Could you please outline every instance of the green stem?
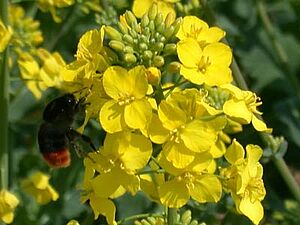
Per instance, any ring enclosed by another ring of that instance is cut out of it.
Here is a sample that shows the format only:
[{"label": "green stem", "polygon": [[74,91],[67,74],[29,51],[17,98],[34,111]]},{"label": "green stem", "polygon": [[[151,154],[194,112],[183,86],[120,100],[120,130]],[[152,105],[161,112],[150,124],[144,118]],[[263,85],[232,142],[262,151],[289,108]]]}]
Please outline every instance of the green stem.
[{"label": "green stem", "polygon": [[298,185],[291,173],[283,158],[282,157],[274,156],[273,159],[274,164],[275,164],[279,171],[285,182],[288,186],[291,192],[297,201],[300,203],[300,193]]},{"label": "green stem", "polygon": [[167,225],[175,225],[177,221],[177,209],[175,208],[168,208],[167,215]]},{"label": "green stem", "polygon": [[149,217],[163,217],[163,215],[159,214],[153,214],[147,213],[145,214],[140,214],[128,217],[118,221],[117,224],[120,224],[133,220],[141,219]]},{"label": "green stem", "polygon": [[[290,192],[291,192],[296,200],[300,203],[300,189],[294,179],[284,160],[282,156],[275,156],[271,158],[273,162],[281,175],[289,188]],[[235,82],[237,83],[237,86],[245,90],[248,90],[248,87],[243,75],[240,70],[233,56],[232,70]],[[216,16],[215,18],[214,13],[207,3],[207,1],[205,0],[201,0],[202,5],[204,9],[211,24],[217,25]],[[266,144],[269,144],[270,136],[272,135],[265,133],[260,133],[260,135],[263,140]],[[296,89],[299,87],[298,82],[294,84]],[[279,56],[282,57],[282,62],[285,62],[285,60],[283,55]],[[223,42],[228,43],[226,39]],[[272,150],[276,153],[276,149]],[[288,65],[285,63],[286,68]],[[273,138],[272,136],[271,139]]]},{"label": "green stem", "polygon": [[[9,54],[9,49],[7,48],[2,54],[2,60],[0,63],[0,101],[1,105],[0,110],[0,118],[1,122],[0,131],[0,166],[1,164],[0,173],[0,189],[7,189],[9,185],[8,182],[8,176],[9,172],[8,161],[9,154],[8,147],[8,120],[9,98],[9,70],[8,66]],[[0,3],[0,15],[2,22],[3,20],[4,25],[8,25],[8,0],[2,0]]]},{"label": "green stem", "polygon": [[277,39],[275,33],[274,26],[273,26],[269,16],[268,16],[266,8],[262,0],[256,0],[256,5],[258,13],[264,27],[269,39],[272,44],[279,61],[279,67],[286,76],[289,81],[291,85],[294,89],[299,100],[300,100],[300,84],[297,78],[290,70],[288,63],[288,57],[286,52],[283,47]]},{"label": "green stem", "polygon": [[157,173],[165,173],[165,170],[163,169],[159,169],[155,170],[147,170],[139,172],[136,173],[136,175],[150,174]]}]

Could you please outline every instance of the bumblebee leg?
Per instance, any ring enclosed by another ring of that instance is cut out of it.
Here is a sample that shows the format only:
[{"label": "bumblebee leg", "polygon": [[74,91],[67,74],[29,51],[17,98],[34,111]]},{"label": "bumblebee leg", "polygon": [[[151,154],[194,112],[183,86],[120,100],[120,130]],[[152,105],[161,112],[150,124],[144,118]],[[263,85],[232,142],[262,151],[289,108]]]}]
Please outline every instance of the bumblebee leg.
[{"label": "bumblebee leg", "polygon": [[93,143],[91,139],[87,136],[78,132],[75,130],[71,128],[70,128],[67,133],[67,136],[69,139],[71,143],[74,139],[79,138],[80,138],[85,142],[95,151],[97,151],[96,148]]}]

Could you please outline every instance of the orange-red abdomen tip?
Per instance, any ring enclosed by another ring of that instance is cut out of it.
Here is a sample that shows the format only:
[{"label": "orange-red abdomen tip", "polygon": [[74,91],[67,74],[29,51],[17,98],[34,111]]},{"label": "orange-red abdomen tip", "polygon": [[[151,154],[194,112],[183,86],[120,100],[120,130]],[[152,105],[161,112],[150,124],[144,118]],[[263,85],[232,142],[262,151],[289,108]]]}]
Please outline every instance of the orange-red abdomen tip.
[{"label": "orange-red abdomen tip", "polygon": [[69,166],[70,164],[71,159],[70,158],[70,153],[68,148],[58,150],[49,152],[44,152],[42,153],[43,157],[46,161],[50,167],[57,168],[61,168]]}]

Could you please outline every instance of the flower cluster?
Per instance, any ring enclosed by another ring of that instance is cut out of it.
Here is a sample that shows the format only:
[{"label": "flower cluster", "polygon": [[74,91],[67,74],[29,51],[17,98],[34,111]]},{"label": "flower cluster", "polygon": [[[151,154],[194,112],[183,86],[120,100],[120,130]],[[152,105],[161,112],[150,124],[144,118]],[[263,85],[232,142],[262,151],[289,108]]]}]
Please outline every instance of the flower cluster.
[{"label": "flower cluster", "polygon": [[52,201],[56,201],[59,197],[59,196],[55,189],[50,185],[49,181],[50,177],[47,175],[41,172],[38,171],[34,173],[29,177],[21,181],[21,187],[25,193],[26,193],[34,197],[36,201],[40,204],[46,204]]},{"label": "flower cluster", "polygon": [[[133,195],[140,190],[145,192],[152,199],[169,208],[181,208],[191,199],[200,203],[219,202],[223,191],[231,195],[236,205],[237,211],[258,224],[263,214],[261,203],[265,195],[265,191],[262,179],[262,167],[258,162],[262,151],[258,146],[248,145],[246,159],[242,146],[235,140],[231,141],[230,134],[243,131],[242,125],[251,123],[257,131],[266,132],[271,131],[260,118],[261,113],[256,109],[262,102],[253,92],[242,90],[232,84],[233,79],[230,68],[232,53],[230,47],[219,41],[226,35],[224,31],[216,27],[209,27],[205,22],[194,16],[187,16],[182,19],[175,19],[171,13],[165,16],[158,11],[158,6],[154,5],[138,20],[130,10],[120,17],[118,28],[103,25],[100,29],[86,32],[80,39],[76,55],[76,60],[67,65],[62,74],[64,81],[69,83],[69,91],[80,90],[80,94],[85,96],[87,102],[85,124],[80,128],[81,132],[90,119],[97,118],[106,135],[103,146],[98,151],[89,153],[84,160],[85,174],[82,186],[82,202],[89,201],[97,219],[99,213],[105,216],[109,224],[115,224],[115,214],[116,208],[112,200],[128,192]],[[217,164],[224,156],[228,164]],[[135,0],[134,7],[139,3]]]},{"label": "flower cluster", "polygon": [[[81,200],[90,204],[96,219],[100,215],[105,215],[108,224],[117,224],[115,220],[116,207],[113,200],[127,193],[134,195],[139,191],[145,192],[150,199],[170,208],[179,208],[187,204],[190,199],[200,203],[219,202],[223,193],[228,193],[235,203],[237,212],[246,216],[255,224],[259,223],[263,216],[262,200],[266,194],[262,178],[263,169],[259,161],[263,151],[259,146],[248,144],[245,151],[236,139],[231,140],[231,134],[243,131],[243,124],[252,124],[255,130],[262,132],[272,132],[261,119],[258,108],[263,102],[251,91],[242,90],[234,85],[230,66],[232,59],[232,49],[222,42],[225,32],[217,27],[209,27],[207,23],[195,16],[177,18],[173,7],[176,0],[139,1],[135,0],[133,4],[133,12],[127,10],[121,17],[116,27],[104,25],[97,29],[90,30],[83,34],[79,41],[74,61],[67,64],[59,54],[36,47],[42,40],[37,23],[31,21],[32,25],[25,24],[28,46],[34,50],[29,54],[18,50],[18,63],[22,77],[34,95],[40,99],[42,91],[49,87],[54,87],[69,92],[75,93],[76,97],[85,99],[86,113],[85,121],[78,131],[83,132],[89,120],[97,120],[106,135],[103,145],[96,151],[86,154],[84,160],[85,173],[81,187],[82,191]],[[57,199],[58,195],[48,183],[49,177],[39,173],[22,182],[22,186],[27,193],[34,195],[38,202],[43,203]],[[50,1],[40,0],[39,5],[44,10],[49,10],[56,21],[60,20],[56,14],[55,7],[63,7],[73,4],[73,0]],[[0,50],[5,48],[12,32],[0,23]],[[23,18],[22,11],[15,9],[16,18]],[[16,26],[13,22],[13,41]],[[31,35],[28,30],[35,31]]]}]

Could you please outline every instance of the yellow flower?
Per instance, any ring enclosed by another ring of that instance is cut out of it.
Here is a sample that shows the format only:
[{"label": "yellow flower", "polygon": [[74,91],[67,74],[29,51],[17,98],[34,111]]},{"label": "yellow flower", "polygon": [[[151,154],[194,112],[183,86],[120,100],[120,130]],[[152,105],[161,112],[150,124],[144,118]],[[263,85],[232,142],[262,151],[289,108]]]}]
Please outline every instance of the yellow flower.
[{"label": "yellow flower", "polygon": [[203,49],[206,45],[220,41],[225,35],[224,31],[217,27],[211,27],[209,28],[208,24],[204,21],[195,16],[185,16],[182,21],[180,28],[176,36],[181,40],[188,39],[186,38],[191,38],[196,39],[198,43]]},{"label": "yellow flower", "polygon": [[17,206],[19,203],[19,201],[15,195],[14,195],[10,192],[6,190],[2,189],[0,192],[0,221],[2,221],[7,224],[9,224],[13,222],[14,216],[14,211]]},{"label": "yellow flower", "polygon": [[58,23],[62,22],[61,21],[61,19],[56,13],[56,7],[59,8],[67,7],[72,5],[73,3],[74,5],[74,0],[38,0],[38,7],[44,12],[50,11],[50,12],[52,16],[54,21]]},{"label": "yellow flower", "polygon": [[18,63],[20,70],[22,79],[24,80],[28,88],[33,94],[36,98],[40,98],[43,91],[49,87],[53,87],[60,88],[62,84],[62,76],[61,72],[66,64],[58,52],[51,53],[44,49],[38,49],[38,55],[40,59],[42,65],[40,66],[34,58],[29,54],[23,51],[19,56]]},{"label": "yellow flower", "polygon": [[50,177],[47,175],[39,171],[34,173],[29,177],[21,181],[21,187],[25,193],[26,193],[34,197],[36,201],[40,204],[46,204],[50,202],[51,201],[56,201],[59,197],[59,195],[54,188],[50,185],[49,181]]},{"label": "yellow flower", "polygon": [[82,187],[81,202],[83,203],[89,200],[89,203],[94,213],[94,219],[96,220],[100,214],[105,216],[108,224],[111,225],[116,225],[115,217],[116,209],[114,202],[107,198],[103,198],[96,195],[95,191],[92,186],[91,181],[95,174],[95,167],[94,162],[92,162],[90,158],[85,158],[84,161],[85,170],[83,183]]},{"label": "yellow flower", "polygon": [[9,9],[9,18],[10,24],[14,32],[13,34],[12,41],[13,44],[15,49],[18,53],[22,52],[22,49],[26,49],[26,51],[30,50],[31,52],[35,50],[34,48],[43,42],[43,37],[41,32],[39,29],[40,24],[38,20],[34,20],[30,17],[25,17],[25,13],[23,8],[15,5],[16,6],[10,6]]},{"label": "yellow flower", "polygon": [[224,128],[226,121],[223,117],[217,117],[213,119],[205,121],[202,117],[210,116],[206,107],[201,101],[201,95],[194,89],[179,92],[175,92],[166,100],[161,101],[158,111],[158,116],[154,114],[150,123],[148,133],[150,138],[154,143],[163,144],[162,152],[173,165],[178,168],[184,168],[190,164],[195,159],[196,153],[200,153],[205,151],[209,151],[215,143],[217,139],[217,132]]},{"label": "yellow flower", "polygon": [[263,182],[262,177],[263,173],[263,169],[262,165],[258,161],[262,155],[262,150],[259,146],[255,145],[247,145],[246,150],[246,159],[245,156],[245,152],[242,146],[234,139],[232,143],[228,149],[225,155],[226,160],[231,164],[230,166],[221,170],[221,174],[224,178],[224,189],[230,193],[236,205],[236,208],[239,213],[243,214],[249,218],[254,224],[259,224],[264,214],[263,208],[261,202],[264,198],[266,193]]},{"label": "yellow flower", "polygon": [[118,132],[120,133],[108,134],[106,137],[103,148],[99,153],[92,153],[91,157],[95,162],[97,167],[94,168],[101,174],[93,178],[92,185],[96,193],[100,197],[110,197],[120,190],[120,188],[125,191],[126,190],[134,194],[139,190],[139,180],[135,173],[139,170],[146,166],[152,153],[152,149],[151,142],[141,134],[136,134],[128,132]]},{"label": "yellow flower", "polygon": [[21,54],[18,60],[18,63],[21,74],[22,79],[25,81],[27,87],[37,99],[41,98],[42,92],[43,91],[47,88],[46,84],[40,78],[40,67],[39,65],[33,57],[29,54],[24,52],[25,53]]},{"label": "yellow flower", "polygon": [[38,48],[38,55],[42,62],[42,67],[40,71],[40,79],[44,81],[45,85],[48,87],[53,87],[60,88],[61,85],[63,80],[62,77],[61,72],[65,66],[65,62],[61,56],[58,52],[51,53],[49,52],[45,49],[40,48],[39,50]]},{"label": "yellow flower", "polygon": [[77,48],[76,56],[76,60],[68,65],[62,73],[65,81],[69,82],[80,83],[85,79],[89,79],[97,76],[97,73],[101,73],[106,70],[109,65],[108,59],[105,55],[105,51],[103,49],[104,27],[102,26],[100,30],[91,30],[85,33],[80,39]]},{"label": "yellow flower", "polygon": [[170,13],[173,14],[174,19],[176,17],[176,13],[173,5],[179,0],[134,0],[132,10],[135,15],[140,18],[150,9],[153,4],[157,4],[158,11],[162,13],[164,18]]},{"label": "yellow flower", "polygon": [[160,200],[162,204],[168,207],[175,208],[179,208],[186,204],[190,197],[200,203],[211,202],[216,202],[220,199],[222,191],[222,187],[220,182],[216,176],[208,172],[209,167],[212,161],[212,156],[209,152],[204,152],[197,155],[195,159],[187,168],[181,169],[176,168],[165,158],[163,154],[160,154],[158,159],[160,166],[166,170],[170,174],[172,178],[168,180],[161,184],[158,189]]},{"label": "yellow flower", "polygon": [[6,27],[2,22],[0,19],[0,53],[4,51],[6,48],[6,47],[10,41],[11,38],[13,33],[12,30],[10,26]]},{"label": "yellow flower", "polygon": [[232,53],[230,48],[226,45],[222,43],[213,43],[206,46],[202,49],[198,42],[194,39],[188,38],[177,43],[177,51],[179,59],[182,64],[180,68],[180,72],[185,78],[193,83],[200,85],[204,83],[210,86],[220,85],[232,82],[232,75],[229,66],[231,62],[232,58]]},{"label": "yellow flower", "polygon": [[259,97],[256,96],[256,94],[250,91],[246,91],[242,90],[235,86],[230,84],[226,84],[221,86],[221,88],[226,89],[232,96],[224,103],[223,108],[224,113],[229,116],[232,120],[236,121],[242,124],[248,124],[251,122],[254,128],[258,131],[272,132],[272,128],[267,128],[266,124],[260,119],[259,120],[258,115],[262,115],[262,113],[258,111],[257,107],[262,104]]},{"label": "yellow flower", "polygon": [[135,129],[144,129],[151,120],[152,112],[152,108],[146,97],[148,86],[147,75],[143,66],[137,66],[128,71],[120,66],[114,66],[109,68],[104,72],[103,79],[103,84],[105,92],[111,99],[104,104],[100,111],[99,117],[102,126],[107,132],[112,133],[124,130],[125,126]]}]

